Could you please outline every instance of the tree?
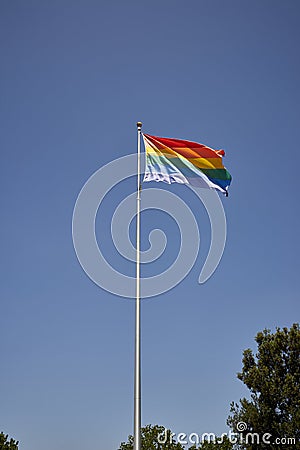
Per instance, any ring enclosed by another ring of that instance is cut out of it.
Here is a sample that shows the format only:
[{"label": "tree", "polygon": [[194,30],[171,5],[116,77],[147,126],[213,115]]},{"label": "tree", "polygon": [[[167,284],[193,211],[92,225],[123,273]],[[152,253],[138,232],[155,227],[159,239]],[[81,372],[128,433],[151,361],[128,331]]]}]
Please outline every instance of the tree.
[{"label": "tree", "polygon": [[0,434],[0,450],[18,450],[18,446],[19,442],[14,440],[15,439],[10,439],[8,442],[8,435],[5,435],[2,431]]},{"label": "tree", "polygon": [[[254,450],[269,450],[282,448],[295,450],[300,448],[299,440],[300,436],[300,333],[299,324],[294,324],[290,329],[278,327],[273,335],[268,329],[258,333],[255,339],[258,347],[256,355],[249,348],[243,352],[243,366],[242,371],[236,375],[249,389],[251,394],[250,400],[244,398],[240,400],[240,404],[231,403],[231,413],[227,422],[234,432],[243,432],[244,443],[238,447]],[[248,433],[257,433],[256,439],[246,439]],[[272,436],[265,438],[272,443],[262,442],[262,436],[267,433]],[[259,435],[260,443],[256,442]],[[291,441],[294,437],[295,443]],[[247,430],[242,430],[243,426]]]},{"label": "tree", "polygon": [[[149,425],[141,428],[141,450],[184,450],[184,447],[181,446],[181,444],[177,443],[173,437],[171,431],[162,426],[154,425],[155,426]],[[132,435],[129,435],[127,443],[123,442],[120,445],[119,450],[133,450],[134,439]]]},{"label": "tree", "polygon": [[224,437],[216,437],[215,441],[213,442],[209,441],[205,441],[201,443],[199,447],[193,446],[188,449],[191,450],[233,450],[234,448],[233,444],[227,436],[222,436]]}]

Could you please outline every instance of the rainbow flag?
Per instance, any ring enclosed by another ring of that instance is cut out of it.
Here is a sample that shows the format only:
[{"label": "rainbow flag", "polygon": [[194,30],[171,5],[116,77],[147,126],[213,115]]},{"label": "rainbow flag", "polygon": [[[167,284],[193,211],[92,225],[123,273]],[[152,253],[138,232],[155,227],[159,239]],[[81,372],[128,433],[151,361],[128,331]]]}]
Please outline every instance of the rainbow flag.
[{"label": "rainbow flag", "polygon": [[146,152],[146,165],[144,179],[143,181],[162,181],[168,183],[178,183],[189,184],[200,187],[216,189],[228,195],[227,191],[231,181],[232,177],[223,165],[222,158],[225,154],[224,150],[216,150],[199,143],[184,140],[165,138],[143,134],[143,138]]}]

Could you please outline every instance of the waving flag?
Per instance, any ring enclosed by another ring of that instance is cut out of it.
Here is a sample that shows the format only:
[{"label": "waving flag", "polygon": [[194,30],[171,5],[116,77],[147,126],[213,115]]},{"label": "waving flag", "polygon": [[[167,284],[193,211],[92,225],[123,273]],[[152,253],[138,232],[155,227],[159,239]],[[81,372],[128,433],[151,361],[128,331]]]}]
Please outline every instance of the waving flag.
[{"label": "waving flag", "polygon": [[143,134],[143,138],[146,152],[146,166],[145,170],[144,181],[162,181],[168,183],[176,183],[189,184],[200,187],[216,189],[228,195],[227,191],[231,181],[231,176],[223,165],[222,158],[225,154],[224,150],[215,150],[199,143],[183,140],[157,137]]}]

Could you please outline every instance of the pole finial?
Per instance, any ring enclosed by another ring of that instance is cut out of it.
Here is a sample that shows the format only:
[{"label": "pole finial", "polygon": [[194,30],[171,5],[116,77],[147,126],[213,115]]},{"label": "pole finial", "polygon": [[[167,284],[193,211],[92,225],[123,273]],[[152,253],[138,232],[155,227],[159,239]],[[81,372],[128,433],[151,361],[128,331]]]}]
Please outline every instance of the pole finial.
[{"label": "pole finial", "polygon": [[137,122],[137,128],[140,130],[142,127],[142,122]]}]

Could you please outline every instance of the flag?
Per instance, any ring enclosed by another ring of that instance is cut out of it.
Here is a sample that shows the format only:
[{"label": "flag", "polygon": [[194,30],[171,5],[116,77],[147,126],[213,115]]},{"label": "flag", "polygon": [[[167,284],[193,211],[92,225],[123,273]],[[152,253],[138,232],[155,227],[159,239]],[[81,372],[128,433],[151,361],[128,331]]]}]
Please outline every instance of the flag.
[{"label": "flag", "polygon": [[143,134],[143,138],[146,152],[146,163],[144,181],[162,181],[168,183],[176,183],[189,184],[200,187],[215,189],[220,191],[228,195],[227,191],[231,181],[232,177],[223,165],[222,158],[225,154],[224,150],[215,150],[202,144],[185,140],[165,138]]}]

